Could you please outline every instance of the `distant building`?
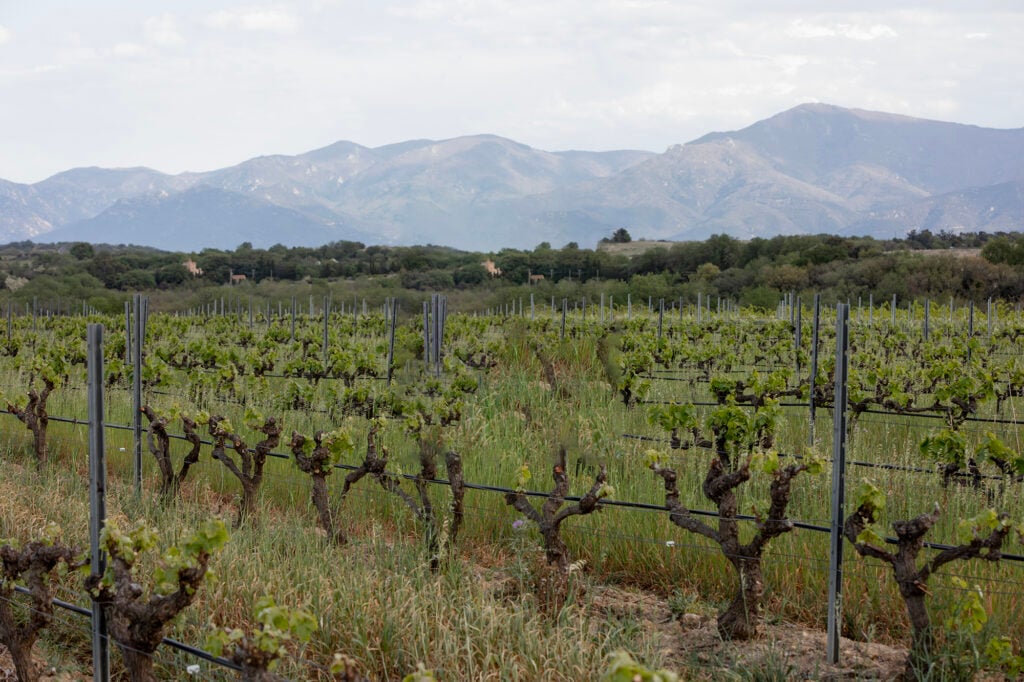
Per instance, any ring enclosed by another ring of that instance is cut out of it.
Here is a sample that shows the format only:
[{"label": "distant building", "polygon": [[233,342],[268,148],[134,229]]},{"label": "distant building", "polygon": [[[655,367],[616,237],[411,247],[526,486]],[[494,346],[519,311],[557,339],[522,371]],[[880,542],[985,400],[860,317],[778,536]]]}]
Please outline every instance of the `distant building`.
[{"label": "distant building", "polygon": [[194,277],[203,276],[203,269],[199,268],[196,262],[190,258],[183,263],[184,266],[190,274]]},{"label": "distant building", "polygon": [[529,284],[536,284],[545,280],[545,276],[542,274],[529,274]]},{"label": "distant building", "polygon": [[243,282],[247,280],[246,274],[235,274],[231,271],[229,284],[235,284]]},{"label": "distant building", "polygon": [[491,277],[500,277],[502,274],[502,270],[496,266],[492,259],[488,259],[481,263],[481,264],[485,269]]}]

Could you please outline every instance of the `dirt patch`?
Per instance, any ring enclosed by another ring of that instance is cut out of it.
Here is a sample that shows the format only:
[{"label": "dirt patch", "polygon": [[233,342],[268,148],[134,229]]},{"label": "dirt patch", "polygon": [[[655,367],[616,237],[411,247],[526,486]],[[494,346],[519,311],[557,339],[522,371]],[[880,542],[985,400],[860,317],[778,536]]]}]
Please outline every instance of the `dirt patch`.
[{"label": "dirt patch", "polygon": [[624,243],[608,242],[602,242],[597,245],[597,250],[607,252],[614,255],[623,255],[630,258],[640,255],[649,250],[656,248],[670,249],[676,242],[657,240],[641,240],[643,239]]},{"label": "dirt patch", "polygon": [[693,612],[673,613],[667,601],[643,592],[606,587],[593,590],[592,608],[607,618],[633,618],[649,632],[657,633],[662,646],[663,667],[680,672],[683,679],[720,679],[732,671],[765,671],[764,678],[802,680],[898,679],[903,671],[907,656],[905,649],[872,643],[857,642],[843,638],[840,645],[840,665],[831,665],[826,662],[826,633],[789,624],[765,625],[761,639],[748,642],[724,642],[717,632],[715,616],[697,609]]},{"label": "dirt patch", "polygon": [[[36,670],[40,673],[39,682],[74,682],[80,680],[91,680],[92,676],[76,676],[66,672],[58,672],[37,656],[34,660]],[[0,682],[16,682],[17,678],[9,651],[0,644]]]},{"label": "dirt patch", "polygon": [[951,248],[949,249],[921,249],[912,251],[912,253],[916,253],[927,256],[942,256],[940,255],[959,257],[957,258],[980,257],[981,252],[981,248]]}]

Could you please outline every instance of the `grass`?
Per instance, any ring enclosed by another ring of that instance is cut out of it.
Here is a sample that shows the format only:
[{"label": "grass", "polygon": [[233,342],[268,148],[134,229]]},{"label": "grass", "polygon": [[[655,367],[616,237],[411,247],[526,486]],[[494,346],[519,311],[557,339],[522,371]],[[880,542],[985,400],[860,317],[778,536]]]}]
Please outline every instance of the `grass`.
[{"label": "grass", "polygon": [[[304,680],[319,673],[298,659],[327,662],[335,651],[352,656],[372,679],[398,679],[421,663],[438,671],[441,679],[597,679],[607,653],[623,647],[653,668],[662,665],[658,638],[627,619],[611,619],[591,609],[585,595],[551,618],[522,587],[541,546],[536,530],[511,527],[518,516],[497,493],[469,490],[466,496],[467,519],[454,559],[437,575],[428,572],[418,523],[400,501],[366,479],[355,488],[340,516],[351,544],[335,548],[316,530],[307,477],[288,461],[269,460],[258,522],[237,530],[214,566],[219,577],[177,623],[174,637],[201,645],[211,626],[251,625],[251,607],[257,597],[268,592],[281,604],[309,608],[320,620],[320,631],[305,648],[292,650],[281,674]],[[617,499],[662,505],[660,482],[641,463],[649,443],[619,438],[622,433],[658,435],[642,407],[626,409],[604,381],[592,337],[552,347],[556,373],[568,392],[560,399],[545,383],[541,365],[526,343],[509,344],[502,365],[481,375],[481,390],[467,402],[461,421],[445,431],[446,446],[463,454],[466,481],[513,487],[521,464],[530,466],[532,490],[550,490],[554,449],[567,445],[574,494],[589,488],[596,465],[605,463]],[[712,604],[727,600],[735,590],[731,569],[715,545],[675,528],[663,512],[606,508],[601,513],[567,520],[564,532],[573,556],[587,561],[586,581],[641,587],[678,600],[682,594]],[[0,472],[0,537],[30,537],[51,520],[61,525],[67,537],[83,545],[87,536],[86,429],[51,423],[52,463],[39,474],[28,454],[30,435],[13,417],[0,418],[3,468]],[[146,491],[140,500],[131,492],[131,432],[107,431],[111,516],[150,520],[170,542],[213,514],[232,521],[238,482],[204,450],[176,506],[155,502],[155,464],[144,454]],[[773,541],[764,557],[768,619],[824,628],[829,536],[801,529]],[[848,546],[844,569],[844,633],[858,639],[906,643],[907,621],[887,567],[857,558]],[[851,467],[847,474],[851,490],[865,471],[889,493],[888,520],[914,516],[939,501],[945,511],[931,541],[953,541],[958,519],[972,516],[989,501],[975,490],[941,487],[938,476]],[[936,420],[865,415],[854,429],[849,460],[921,467],[917,444]],[[948,568],[983,586],[993,630],[1019,638],[1024,629],[1019,564],[973,562]],[[794,485],[790,517],[827,526],[831,477],[826,474],[800,477]],[[689,508],[711,509],[700,488],[710,453],[695,450],[670,453],[679,472],[681,500]],[[47,636],[52,657],[61,641],[70,661],[88,659],[88,623],[67,617]],[[807,411],[787,408],[776,442],[782,452],[800,452],[808,440]],[[382,435],[394,466],[413,474],[418,466],[416,444],[396,425]],[[285,419],[284,441],[293,429],[306,434],[331,425],[323,414],[279,410],[267,397],[255,406]],[[702,383],[655,382],[657,399],[706,400],[711,396]],[[54,392],[50,414],[85,416],[85,393],[73,385]],[[125,425],[133,419],[128,392],[111,390],[107,399],[107,421]],[[767,477],[756,476],[741,493],[740,513],[748,513],[767,499]],[[831,453],[831,412],[821,409],[815,431],[821,452]],[[946,574],[932,581],[936,615],[955,593]],[[177,678],[186,659],[163,649],[158,654],[165,678]],[[224,410],[238,426],[242,407],[204,395],[209,410]],[[9,368],[3,381],[10,394],[27,382],[24,372]],[[60,597],[85,604],[73,580],[66,579]],[[354,423],[358,451],[347,463],[360,462],[366,425]],[[443,510],[448,492],[440,485],[433,491],[436,507]],[[150,396],[164,408],[189,396]],[[329,384],[321,381],[317,400],[328,400]],[[328,480],[336,494],[344,471]],[[750,679],[770,679],[780,672],[775,668]],[[1008,501],[1017,519],[1021,517],[1020,501]]]},{"label": "grass", "polygon": [[[272,593],[280,604],[309,608],[319,619],[320,631],[307,648],[293,651],[280,672],[294,679],[312,679],[317,671],[299,659],[327,662],[335,651],[352,656],[373,679],[397,679],[423,663],[448,679],[583,679],[597,677],[604,657],[617,647],[641,652],[650,660],[659,660],[654,640],[634,628],[606,627],[582,605],[570,605],[553,619],[540,612],[528,594],[501,598],[501,586],[510,580],[516,560],[500,549],[468,547],[438,575],[429,572],[413,524],[389,521],[400,513],[375,515],[390,502],[373,494],[356,496],[363,513],[347,518],[354,541],[341,549],[330,545],[315,529],[307,514],[265,506],[262,522],[236,530],[225,550],[212,563],[218,579],[203,589],[196,604],[183,614],[172,636],[201,646],[211,626],[235,627],[251,623],[250,610],[257,595]],[[67,538],[86,538],[88,513],[85,481],[64,457],[39,475],[27,461],[8,452],[0,489],[0,535],[30,538],[50,520],[60,524]],[[168,507],[153,502],[152,490],[138,500],[123,477],[111,476],[108,503],[109,517],[123,520],[145,519],[158,526],[165,542],[180,538],[217,508],[221,495],[204,481],[188,486],[184,502]],[[80,651],[88,646],[88,620],[65,616],[48,637]],[[167,680],[180,678],[183,658],[162,648],[157,655]],[[66,578],[58,594],[62,599],[85,603],[74,579]],[[65,502],[55,506],[48,502],[56,497]]]}]

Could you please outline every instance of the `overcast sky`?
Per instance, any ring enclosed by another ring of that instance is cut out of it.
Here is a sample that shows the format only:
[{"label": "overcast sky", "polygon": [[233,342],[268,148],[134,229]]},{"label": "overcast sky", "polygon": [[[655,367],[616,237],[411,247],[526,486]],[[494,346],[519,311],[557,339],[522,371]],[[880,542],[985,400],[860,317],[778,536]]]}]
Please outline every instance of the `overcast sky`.
[{"label": "overcast sky", "polygon": [[295,0],[268,4],[219,0],[55,2],[51,0],[0,0],[0,179],[31,183],[73,166],[145,166],[172,173],[217,168],[263,154],[304,152],[344,138],[370,147],[415,138],[442,138],[493,132],[544,150],[637,148],[659,151],[711,131],[738,129],[803,102],[814,101],[1001,128],[1024,127],[1024,2],[1017,0],[859,0],[855,1],[741,0],[662,1],[652,0]]}]

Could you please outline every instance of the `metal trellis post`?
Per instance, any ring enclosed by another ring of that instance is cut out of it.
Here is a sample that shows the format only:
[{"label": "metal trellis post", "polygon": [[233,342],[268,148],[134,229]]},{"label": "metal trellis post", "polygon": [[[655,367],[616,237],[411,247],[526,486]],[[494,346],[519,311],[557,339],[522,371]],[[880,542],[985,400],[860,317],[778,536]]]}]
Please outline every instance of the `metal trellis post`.
[{"label": "metal trellis post", "polygon": [[[105,499],[106,479],[103,406],[104,369],[103,364],[103,326],[99,324],[89,324],[87,330],[87,355],[89,434],[90,550],[90,571],[93,577],[102,576],[105,571],[106,557],[100,546],[100,535],[106,519]],[[106,615],[102,605],[95,601],[92,605],[92,640],[93,676],[94,682],[108,682],[110,677],[110,662]]]},{"label": "metal trellis post", "polygon": [[820,312],[820,293],[816,293],[814,297],[813,310],[812,344],[811,353],[811,364],[809,384],[809,415],[810,419],[809,436],[809,445],[814,445],[816,415],[815,412],[815,398],[814,391],[818,365],[818,356]]},{"label": "metal trellis post", "polygon": [[141,294],[135,294],[133,298],[134,330],[134,342],[132,348],[133,378],[133,433],[134,439],[133,460],[134,488],[136,495],[141,495],[142,479],[142,386],[144,329],[143,300]]},{"label": "metal trellis post", "polygon": [[849,308],[843,304],[837,304],[834,413],[831,531],[830,540],[831,545],[828,596],[827,637],[828,662],[836,665],[839,661],[841,627],[842,589],[843,523],[845,480],[846,434],[847,421],[846,416],[848,393],[849,332],[848,327]]}]

